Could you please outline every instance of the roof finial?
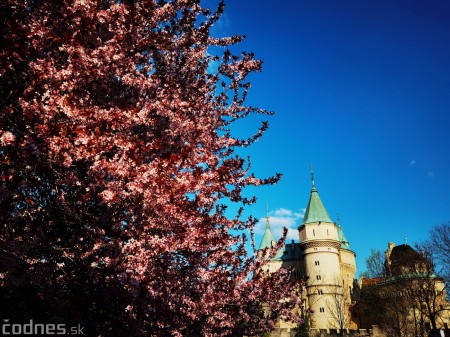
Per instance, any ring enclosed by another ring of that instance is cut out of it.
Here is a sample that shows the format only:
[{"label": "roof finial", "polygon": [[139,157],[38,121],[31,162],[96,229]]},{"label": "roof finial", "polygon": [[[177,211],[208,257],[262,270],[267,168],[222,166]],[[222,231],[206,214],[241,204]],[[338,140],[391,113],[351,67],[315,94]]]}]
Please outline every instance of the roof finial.
[{"label": "roof finial", "polygon": [[310,170],[312,183],[312,187],[314,187],[314,173],[312,168],[312,164],[310,164]]},{"label": "roof finial", "polygon": [[336,218],[336,222],[339,227],[340,223],[339,213],[337,213]]},{"label": "roof finial", "polygon": [[266,228],[270,228],[269,215],[268,206],[268,202],[266,199]]},{"label": "roof finial", "polygon": [[404,238],[405,238],[405,245],[409,244],[408,243],[407,238],[406,234]]}]

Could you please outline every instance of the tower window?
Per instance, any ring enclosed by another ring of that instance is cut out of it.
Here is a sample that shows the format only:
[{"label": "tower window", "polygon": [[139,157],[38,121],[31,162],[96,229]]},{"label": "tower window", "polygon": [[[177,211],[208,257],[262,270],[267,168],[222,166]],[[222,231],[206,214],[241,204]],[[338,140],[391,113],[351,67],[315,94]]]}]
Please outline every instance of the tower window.
[{"label": "tower window", "polygon": [[321,280],[321,275],[316,275],[316,279],[319,280]]},{"label": "tower window", "polygon": [[320,312],[323,313],[325,312],[325,309],[322,307],[320,307]]},{"label": "tower window", "polygon": [[315,261],[315,265],[318,266],[320,265],[319,261]]},{"label": "tower window", "polygon": [[327,228],[327,237],[329,234],[329,230]]},{"label": "tower window", "polygon": [[313,236],[315,236],[315,230],[313,228]]},{"label": "tower window", "polygon": [[318,295],[323,295],[323,290],[322,289],[318,289],[317,292]]}]

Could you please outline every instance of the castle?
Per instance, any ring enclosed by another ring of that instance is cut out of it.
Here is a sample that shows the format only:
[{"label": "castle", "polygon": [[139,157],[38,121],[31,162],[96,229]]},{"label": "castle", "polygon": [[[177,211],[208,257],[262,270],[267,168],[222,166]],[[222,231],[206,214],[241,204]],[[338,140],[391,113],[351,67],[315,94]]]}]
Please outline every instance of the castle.
[{"label": "castle", "polygon": [[[301,224],[298,228],[300,242],[287,244],[269,261],[268,268],[269,272],[273,272],[282,267],[294,267],[295,273],[300,277],[306,279],[305,292],[306,297],[305,301],[307,312],[309,312],[309,325],[311,329],[351,329],[357,327],[350,310],[351,307],[356,268],[355,253],[350,249],[349,244],[344,235],[342,227],[337,223],[332,221],[320,198],[314,183],[314,176],[312,172],[312,186],[307,207]],[[260,255],[267,248],[273,245],[275,239],[270,227],[269,216],[266,220],[266,228],[259,249]],[[289,322],[279,322],[279,328],[294,328]]]},{"label": "castle", "polygon": [[[308,322],[309,336],[334,336],[342,332],[355,337],[368,336],[375,337],[388,336],[423,335],[432,328],[445,329],[445,333],[449,333],[450,316],[446,316],[445,312],[450,312],[450,304],[446,300],[446,293],[443,279],[434,274],[433,265],[425,256],[423,252],[419,253],[407,244],[397,246],[393,243],[389,243],[385,261],[385,276],[372,279],[361,279],[358,283],[355,278],[356,269],[355,252],[351,250],[340,224],[332,221],[320,198],[314,182],[314,176],[311,171],[312,185],[309,199],[302,223],[298,228],[300,241],[286,244],[268,261],[267,270],[272,273],[281,268],[293,268],[296,277],[306,280],[304,291],[304,307],[300,309]],[[270,220],[267,215],[265,231],[257,253],[264,254],[276,241],[270,227]],[[297,327],[293,323],[280,320],[271,336],[294,336]],[[378,303],[366,303],[361,296],[363,290],[370,294],[371,286],[375,286],[380,297]],[[393,322],[375,315],[375,306],[382,311],[380,316],[392,318]],[[401,327],[392,329],[398,322],[402,323]]]},{"label": "castle", "polygon": [[[442,329],[441,335],[450,336],[450,303],[446,300],[447,294],[444,279],[435,274],[433,263],[425,251],[417,251],[406,243],[399,245],[389,241],[385,256],[384,275],[380,277],[370,278],[361,277],[359,289],[361,293],[355,309],[362,314],[359,317],[359,325],[365,327],[380,323],[388,336],[423,336],[432,329]],[[374,288],[378,291],[373,292]]]}]

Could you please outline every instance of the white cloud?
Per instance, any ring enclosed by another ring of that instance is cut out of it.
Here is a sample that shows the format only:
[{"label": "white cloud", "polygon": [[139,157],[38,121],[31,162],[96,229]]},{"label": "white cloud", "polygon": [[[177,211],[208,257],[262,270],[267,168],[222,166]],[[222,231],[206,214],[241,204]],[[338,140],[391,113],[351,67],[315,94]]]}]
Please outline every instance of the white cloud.
[{"label": "white cloud", "polygon": [[416,159],[415,161],[414,159],[410,161],[409,165],[412,166],[416,164]]},{"label": "white cloud", "polygon": [[287,209],[281,208],[280,208],[272,213],[276,216],[288,216],[288,217],[292,216],[292,211]]},{"label": "white cloud", "polygon": [[[305,209],[302,209],[297,212],[293,212],[292,210],[282,208],[277,209],[277,210],[269,212],[269,221],[271,230],[276,240],[282,237],[284,227],[288,228],[288,232],[286,240],[289,242],[292,240],[298,241],[299,240],[297,227],[301,224],[300,218],[301,220],[304,215]],[[264,233],[266,226],[266,217],[259,220],[255,227],[255,233],[261,235]]]},{"label": "white cloud", "polygon": [[306,208],[304,208],[299,211],[301,212],[295,213],[293,214],[295,218],[299,219],[301,218],[302,220],[305,214]]}]

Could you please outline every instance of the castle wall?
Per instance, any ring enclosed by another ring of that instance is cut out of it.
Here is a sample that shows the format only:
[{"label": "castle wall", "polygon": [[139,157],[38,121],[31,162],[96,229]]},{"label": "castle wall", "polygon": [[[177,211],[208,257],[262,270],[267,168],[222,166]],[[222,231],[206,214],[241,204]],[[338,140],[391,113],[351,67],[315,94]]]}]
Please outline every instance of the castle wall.
[{"label": "castle wall", "polygon": [[307,278],[307,295],[309,307],[313,312],[311,315],[311,327],[316,328],[326,328],[332,326],[338,327],[335,316],[333,312],[337,296],[341,296],[342,292],[342,288],[340,264],[339,252],[340,244],[338,237],[337,227],[334,223],[316,222],[302,225],[299,229],[300,242],[303,252],[305,268]]},{"label": "castle wall", "polygon": [[343,281],[345,289],[351,293],[352,293],[353,284],[353,280],[355,279],[356,268],[355,255],[352,251],[342,249],[339,253],[340,263],[340,271],[341,277]]},{"label": "castle wall", "polygon": [[[372,329],[348,329],[344,330],[344,336],[351,337],[386,337],[382,330],[380,330],[377,326],[373,326]],[[340,336],[340,330],[336,329],[316,329],[312,328],[309,332],[309,337],[336,337]],[[296,330],[292,328],[280,328],[273,331],[270,335],[270,337],[295,337]]]},{"label": "castle wall", "polygon": [[281,268],[283,264],[281,260],[275,260],[268,262],[268,263],[264,269],[270,273],[271,273],[275,272]]},{"label": "castle wall", "polygon": [[309,223],[301,226],[299,230],[300,231],[299,236],[300,234],[300,242],[312,240],[332,240],[339,241],[338,234],[336,229],[336,225],[333,223],[319,222]]},{"label": "castle wall", "polygon": [[340,268],[341,278],[343,282],[344,291],[348,294],[347,299],[348,304],[350,304],[353,297],[353,288],[356,270],[356,264],[355,255],[352,251],[345,249],[341,249],[339,252]]}]

